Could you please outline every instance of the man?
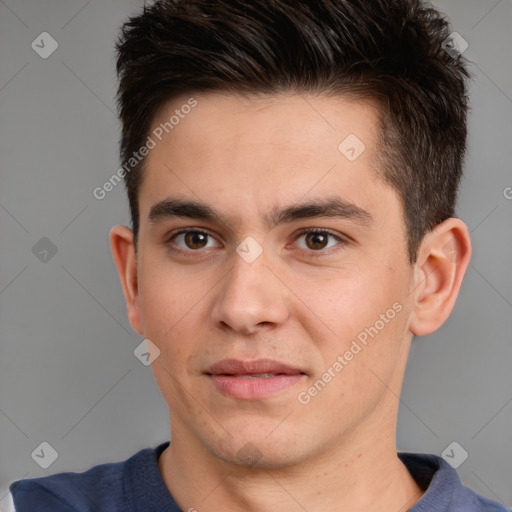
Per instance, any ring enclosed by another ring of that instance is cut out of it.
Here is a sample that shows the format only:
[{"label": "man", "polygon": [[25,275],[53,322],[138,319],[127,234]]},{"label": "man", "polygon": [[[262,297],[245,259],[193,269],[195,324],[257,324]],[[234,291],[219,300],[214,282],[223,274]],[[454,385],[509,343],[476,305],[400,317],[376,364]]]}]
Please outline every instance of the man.
[{"label": "man", "polygon": [[466,141],[466,70],[461,56],[444,50],[450,29],[438,12],[416,0],[240,1],[162,0],[145,7],[143,13],[125,23],[118,46],[119,101],[123,132],[121,152],[132,217],[132,229],[118,225],[111,230],[111,246],[120,276],[132,327],[145,338],[155,377],[170,410],[171,442],[139,452],[125,462],[97,466],[82,474],[66,473],[14,483],[11,488],[18,511],[334,511],[506,511],[503,506],[464,487],[455,471],[440,456],[396,453],[395,432],[400,392],[412,336],[431,333],[444,323],[453,308],[472,251],[468,229],[453,213]]}]

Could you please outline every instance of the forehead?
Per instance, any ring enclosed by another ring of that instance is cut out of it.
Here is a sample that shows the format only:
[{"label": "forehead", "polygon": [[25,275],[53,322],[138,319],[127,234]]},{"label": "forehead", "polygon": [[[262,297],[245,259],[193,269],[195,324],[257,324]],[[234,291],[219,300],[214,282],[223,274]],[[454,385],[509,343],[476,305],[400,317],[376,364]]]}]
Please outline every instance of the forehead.
[{"label": "forehead", "polygon": [[340,97],[288,94],[246,97],[221,93],[201,93],[177,98],[164,105],[156,115],[151,128],[150,137],[154,138],[155,146],[148,154],[140,194],[141,215],[147,215],[152,205],[170,195],[178,195],[216,205],[218,210],[244,206],[248,211],[252,206],[263,211],[301,199],[316,198],[336,193],[362,208],[382,202],[382,188],[389,188],[377,176],[377,147],[379,112],[376,106],[370,102],[352,101]]},{"label": "forehead", "polygon": [[[163,105],[156,114],[152,127],[159,142],[162,138],[171,145],[175,142],[176,157],[180,157],[179,146],[184,142],[197,150],[193,157],[199,158],[206,153],[210,156],[218,153],[225,154],[226,149],[233,151],[239,148],[258,145],[268,153],[272,147],[280,145],[279,153],[286,146],[295,150],[286,154],[288,159],[297,154],[297,159],[327,150],[330,154],[338,151],[340,142],[351,134],[353,142],[359,137],[358,150],[363,143],[371,151],[378,133],[379,110],[375,103],[368,101],[350,101],[341,96],[313,95],[285,93],[272,95],[245,96],[214,92],[196,94],[192,97],[182,96]],[[221,140],[230,144],[226,147],[218,147]],[[196,105],[192,109],[188,105],[192,102]]]}]

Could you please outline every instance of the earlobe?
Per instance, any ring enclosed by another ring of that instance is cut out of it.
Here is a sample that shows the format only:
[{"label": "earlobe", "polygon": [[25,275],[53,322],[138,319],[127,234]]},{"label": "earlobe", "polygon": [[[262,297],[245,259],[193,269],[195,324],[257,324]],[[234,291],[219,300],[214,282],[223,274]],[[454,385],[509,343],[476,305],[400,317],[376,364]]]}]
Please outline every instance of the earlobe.
[{"label": "earlobe", "polygon": [[441,223],[432,231],[426,234],[419,249],[415,272],[414,306],[410,321],[409,329],[413,334],[420,335],[432,333],[442,325],[451,313],[458,295],[463,278],[469,264],[471,253],[471,243],[468,228],[460,219],[450,218]]},{"label": "earlobe", "polygon": [[110,232],[110,242],[112,253],[119,275],[121,282],[126,303],[128,316],[130,323],[136,332],[143,335],[138,292],[138,279],[134,239],[132,230],[125,226],[117,225],[112,228]]}]

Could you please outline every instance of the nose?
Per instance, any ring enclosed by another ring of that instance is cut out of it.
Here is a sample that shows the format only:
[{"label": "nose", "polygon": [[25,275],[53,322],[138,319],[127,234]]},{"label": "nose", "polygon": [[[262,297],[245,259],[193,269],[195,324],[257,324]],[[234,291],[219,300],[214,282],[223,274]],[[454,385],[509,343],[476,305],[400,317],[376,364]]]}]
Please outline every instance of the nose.
[{"label": "nose", "polygon": [[244,335],[248,335],[263,329],[273,328],[284,323],[289,316],[289,296],[290,292],[282,281],[276,277],[276,271],[270,269],[264,251],[255,261],[248,263],[236,253],[233,256],[233,266],[222,281],[212,312],[212,317],[215,325],[230,329]]}]

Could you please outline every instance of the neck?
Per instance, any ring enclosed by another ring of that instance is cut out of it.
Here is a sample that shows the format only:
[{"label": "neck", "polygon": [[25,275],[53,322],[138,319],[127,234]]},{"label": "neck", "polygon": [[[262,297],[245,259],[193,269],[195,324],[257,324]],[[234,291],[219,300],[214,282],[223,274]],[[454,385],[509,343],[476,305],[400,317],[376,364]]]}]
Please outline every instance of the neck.
[{"label": "neck", "polygon": [[191,449],[190,440],[174,434],[171,443],[159,458],[159,467],[165,482],[177,503],[186,511],[213,512],[222,509],[239,512],[264,512],[277,510],[298,511],[311,510],[365,512],[375,512],[384,510],[405,511],[418,501],[423,492],[398,458],[394,441],[394,425],[389,425],[393,431],[393,436],[370,434],[359,429],[357,439],[350,435],[321,453],[296,465],[276,468],[239,466],[220,460],[200,445]]}]

